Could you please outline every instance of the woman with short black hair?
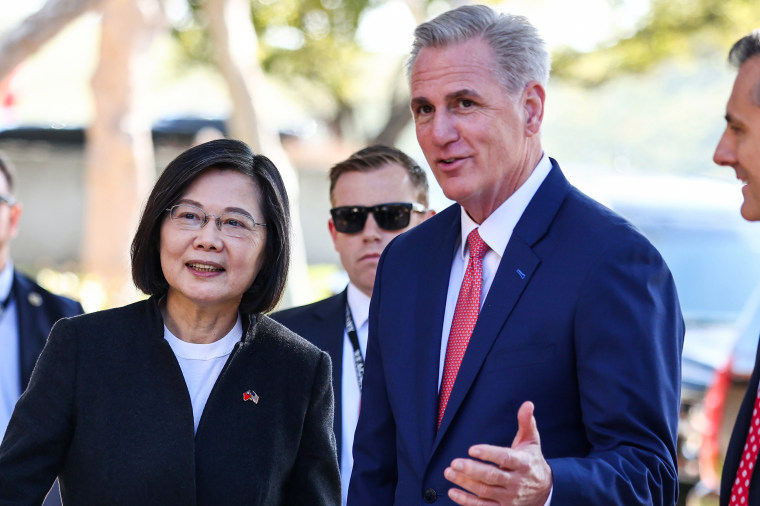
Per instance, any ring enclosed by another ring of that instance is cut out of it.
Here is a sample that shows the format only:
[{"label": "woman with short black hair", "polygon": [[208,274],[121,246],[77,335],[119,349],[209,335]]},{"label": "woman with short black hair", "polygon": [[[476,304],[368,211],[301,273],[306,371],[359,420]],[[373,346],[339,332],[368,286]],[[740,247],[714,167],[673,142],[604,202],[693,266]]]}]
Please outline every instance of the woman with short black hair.
[{"label": "woman with short black hair", "polygon": [[219,139],[190,149],[173,160],[159,178],[147,202],[131,247],[134,284],[151,297],[135,304],[60,321],[53,329],[27,390],[18,403],[0,449],[0,503],[39,504],[57,475],[64,504],[196,504],[255,505],[340,504],[340,488],[333,425],[333,399],[329,356],[262,314],[278,304],[288,270],[290,221],[287,196],[279,172],[266,157],[253,154],[243,142]]}]

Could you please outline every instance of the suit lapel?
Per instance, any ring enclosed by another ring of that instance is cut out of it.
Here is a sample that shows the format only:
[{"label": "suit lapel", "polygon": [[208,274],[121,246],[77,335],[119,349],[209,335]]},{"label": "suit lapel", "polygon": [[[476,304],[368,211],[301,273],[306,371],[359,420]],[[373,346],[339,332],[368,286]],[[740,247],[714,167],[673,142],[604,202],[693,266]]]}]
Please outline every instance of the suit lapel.
[{"label": "suit lapel", "polygon": [[513,237],[507,247],[479,316],[456,378],[438,434],[436,444],[445,433],[453,418],[464,400],[493,344],[540,262],[529,246]]},{"label": "suit lapel", "polygon": [[337,453],[340,461],[342,441],[342,366],[343,344],[345,325],[345,309],[347,301],[347,290],[326,300],[321,312],[315,315],[318,328],[312,335],[324,337],[322,342],[317,344],[331,356],[332,366],[332,380],[334,395],[334,429],[336,437]]},{"label": "suit lapel", "polygon": [[443,418],[434,443],[434,449],[443,437],[473,384],[489,352],[522,294],[530,282],[540,263],[540,259],[533,251],[534,244],[547,232],[567,193],[569,186],[555,161],[552,160],[553,167],[527,207],[514,230],[500,263],[480,313],[461,365]]},{"label": "suit lapel", "polygon": [[[417,391],[413,398],[422,400],[415,412],[420,418],[418,426],[422,435],[423,455],[430,455],[436,432],[438,397],[438,375],[443,321],[452,260],[455,253],[461,231],[460,216],[460,207],[455,205],[440,213],[441,227],[434,230],[424,245],[424,256],[427,260],[426,267],[419,275],[419,291],[428,295],[418,297],[414,320],[415,330],[414,335],[419,336],[415,343],[416,348],[414,356],[419,360],[419,367],[415,367],[413,384]],[[430,255],[431,251],[439,254]]]},{"label": "suit lapel", "polygon": [[[760,380],[760,345],[756,353],[755,366],[748,386],[738,412],[733,430],[731,434],[723,469],[722,474],[720,501],[721,506],[728,504],[734,481],[742,458],[747,435],[751,421],[752,414]],[[753,475],[750,487],[757,481],[757,470]]]},{"label": "suit lapel", "polygon": [[[14,271],[14,285],[18,322],[19,354],[19,367],[22,390],[26,388],[36,361],[44,346],[47,336],[45,332],[40,330],[35,315],[42,303],[42,298],[24,278]],[[35,301],[37,305],[32,305],[31,301]]]},{"label": "suit lapel", "polygon": [[325,312],[320,315],[324,329],[317,333],[325,338],[323,343],[324,349],[330,356],[333,362],[333,383],[335,392],[336,404],[336,414],[339,410],[341,393],[341,381],[343,346],[343,335],[345,328],[345,310],[347,298],[347,293],[345,289],[343,292],[329,300],[329,306],[325,308]]}]

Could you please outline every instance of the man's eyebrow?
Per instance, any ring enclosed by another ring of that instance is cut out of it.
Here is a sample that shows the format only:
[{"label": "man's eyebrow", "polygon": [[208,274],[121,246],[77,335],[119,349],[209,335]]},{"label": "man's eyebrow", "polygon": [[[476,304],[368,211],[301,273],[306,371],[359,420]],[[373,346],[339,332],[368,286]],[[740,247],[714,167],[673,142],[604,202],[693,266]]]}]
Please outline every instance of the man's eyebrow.
[{"label": "man's eyebrow", "polygon": [[480,95],[477,91],[470,89],[463,89],[451,93],[446,96],[447,99],[459,98],[464,97],[480,97]]},{"label": "man's eyebrow", "polygon": [[[445,96],[445,100],[449,100],[466,97],[474,97],[478,98],[482,96],[476,90],[468,89],[462,89],[450,93]],[[427,97],[422,96],[420,97],[415,97],[411,99],[411,106],[426,104],[431,103]]]}]

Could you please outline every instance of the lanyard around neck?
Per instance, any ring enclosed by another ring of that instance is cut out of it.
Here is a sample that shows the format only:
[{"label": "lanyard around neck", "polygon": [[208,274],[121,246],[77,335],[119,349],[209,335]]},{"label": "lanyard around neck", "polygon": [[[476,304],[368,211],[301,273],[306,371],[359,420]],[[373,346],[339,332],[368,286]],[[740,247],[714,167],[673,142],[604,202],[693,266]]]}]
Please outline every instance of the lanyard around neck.
[{"label": "lanyard around neck", "polygon": [[354,322],[348,302],[346,302],[345,325],[349,339],[353,348],[354,362],[357,379],[360,393],[361,393],[364,370],[364,360],[362,356],[358,338],[358,334]]}]

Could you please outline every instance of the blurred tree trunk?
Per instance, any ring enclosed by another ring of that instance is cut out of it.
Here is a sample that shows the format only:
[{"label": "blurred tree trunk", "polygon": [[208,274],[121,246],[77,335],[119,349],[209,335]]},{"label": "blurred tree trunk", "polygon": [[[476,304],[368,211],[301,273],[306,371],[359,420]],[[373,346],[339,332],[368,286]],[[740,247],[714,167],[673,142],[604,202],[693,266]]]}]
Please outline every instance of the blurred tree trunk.
[{"label": "blurred tree trunk", "polygon": [[109,296],[107,306],[115,306],[134,299],[129,258],[130,246],[141,208],[155,177],[155,169],[150,121],[143,100],[148,72],[146,66],[149,47],[163,19],[159,0],[110,0],[103,6],[99,61],[92,79],[92,87],[95,110],[93,120],[87,132],[85,177],[86,185],[85,224],[82,258],[85,272],[95,275],[103,284]]},{"label": "blurred tree trunk", "polygon": [[27,17],[16,26],[8,31],[0,40],[0,82],[7,76],[22,62],[33,54],[44,44],[52,38],[69,23],[85,12],[98,6],[106,0],[48,0],[41,9]]},{"label": "blurred tree trunk", "polygon": [[389,106],[389,116],[381,130],[368,144],[382,144],[390,146],[394,146],[403,130],[412,119],[411,110],[409,102],[409,94],[405,76],[406,70],[405,61],[404,64],[399,66],[398,74],[404,75],[404,85],[397,84],[393,88]]},{"label": "blurred tree trunk", "polygon": [[[412,119],[411,111],[409,103],[409,91],[406,70],[407,56],[405,56],[400,65],[398,71],[399,76],[403,76],[403,85],[396,83],[393,87],[388,106],[389,114],[385,123],[378,133],[368,141],[368,144],[382,144],[392,146],[396,144],[401,133]],[[431,2],[430,0],[403,0],[407,6],[418,24],[428,20],[428,7]]]},{"label": "blurred tree trunk", "polygon": [[249,0],[206,0],[203,6],[213,47],[215,63],[228,85],[232,106],[228,122],[230,136],[248,143],[258,153],[263,154],[272,160],[279,170],[285,183],[289,197],[292,223],[291,252],[291,264],[288,284],[282,305],[286,307],[303,304],[312,301],[312,292],[308,277],[305,247],[299,209],[299,186],[296,173],[283,149],[278,132],[268,129],[266,123],[257,115],[256,104],[261,98],[262,70],[258,62],[258,42],[251,15],[251,6]]}]

